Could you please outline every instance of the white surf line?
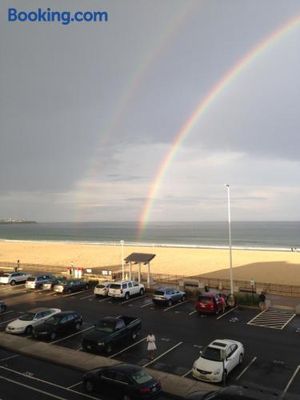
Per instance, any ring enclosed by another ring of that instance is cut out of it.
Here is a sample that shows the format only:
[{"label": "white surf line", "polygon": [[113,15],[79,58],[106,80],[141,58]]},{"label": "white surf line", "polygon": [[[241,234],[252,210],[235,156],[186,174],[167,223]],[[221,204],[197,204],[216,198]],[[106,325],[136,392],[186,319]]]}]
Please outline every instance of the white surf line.
[{"label": "white surf line", "polygon": [[220,319],[231,312],[238,308],[238,306],[235,307],[231,309],[225,313],[224,313],[215,319],[219,320]]},{"label": "white surf line", "polygon": [[24,384],[12,379],[7,378],[1,375],[0,374],[0,379],[2,379],[6,381],[14,384],[17,385],[24,387],[37,392],[59,400],[67,400],[67,399],[50,393],[34,387]]},{"label": "white surf line", "polygon": [[121,304],[126,304],[126,303],[134,301],[145,298],[146,296],[147,295],[142,295],[144,296],[135,297],[128,300],[122,302]]},{"label": "white surf line", "polygon": [[192,369],[190,369],[190,370],[185,373],[186,374],[181,375],[182,377],[186,377],[188,375],[192,372]]},{"label": "white surf line", "polygon": [[163,357],[165,355],[170,352],[174,349],[184,343],[182,342],[177,343],[175,346],[174,346],[159,356],[147,363],[142,366],[145,367],[146,367],[151,364],[155,362],[159,359]]},{"label": "white surf line", "polygon": [[293,314],[286,322],[280,329],[281,329],[281,330],[285,328],[285,327],[296,315],[297,314]]},{"label": "white surf line", "polygon": [[197,310],[195,310],[193,311],[188,314],[189,316],[194,314],[197,313]]},{"label": "white surf line", "polygon": [[129,349],[146,340],[147,336],[143,338],[129,346],[114,354],[108,357],[111,358],[112,358],[124,352]]},{"label": "white surf line", "polygon": [[93,325],[85,329],[81,330],[79,330],[79,331],[67,336],[54,341],[50,342],[50,344],[55,344],[59,342],[63,341],[71,337],[75,336],[84,332],[93,328],[95,326]]},{"label": "white surf line", "polygon": [[[64,390],[70,391],[85,397],[97,400],[99,400],[99,398],[94,397],[90,395],[85,394],[69,388],[65,387],[55,383],[38,378],[34,377],[35,376],[27,375],[25,374],[7,367],[1,366],[0,365],[0,369],[6,370],[8,371],[32,380],[39,382]],[[64,400],[65,400],[65,398],[57,397]],[[3,379],[7,379],[9,378],[5,378]],[[54,395],[50,394],[53,396],[56,396]],[[27,387],[31,388],[30,386]],[[48,394],[47,392],[44,393]],[[20,384],[23,385],[25,384]]]},{"label": "white surf line", "polygon": [[150,305],[154,305],[155,304],[151,301],[149,302],[148,302],[145,304],[139,307],[142,308],[146,307]]},{"label": "white surf line", "polygon": [[183,301],[185,302],[181,302],[167,308],[162,311],[167,312],[169,310],[179,306],[188,302],[188,300]]},{"label": "white surf line", "polygon": [[235,380],[239,380],[242,375],[249,369],[252,364],[256,361],[257,357],[255,356],[250,362],[241,372],[235,379]]},{"label": "white surf line", "polygon": [[15,355],[10,356],[0,359],[0,362],[7,361],[7,360],[15,358],[21,356],[19,354],[15,354]]},{"label": "white surf line", "polygon": [[265,313],[267,311],[265,310],[262,311],[254,317],[249,321],[247,323],[248,325],[252,325],[250,324],[261,315]]},{"label": "white surf line", "polygon": [[285,396],[287,392],[295,377],[299,371],[300,367],[300,365],[298,365],[296,369],[288,382],[283,391],[281,395],[280,399],[283,399]]}]

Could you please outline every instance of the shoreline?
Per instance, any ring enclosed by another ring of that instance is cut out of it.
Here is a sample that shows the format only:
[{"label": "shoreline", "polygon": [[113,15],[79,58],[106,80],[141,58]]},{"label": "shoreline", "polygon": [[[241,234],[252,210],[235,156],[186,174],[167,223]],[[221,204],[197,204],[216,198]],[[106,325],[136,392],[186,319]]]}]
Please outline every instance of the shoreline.
[{"label": "shoreline", "polygon": [[[21,264],[30,264],[50,266],[60,266],[64,269],[72,265],[85,268],[107,268],[115,266],[121,266],[122,258],[122,247],[120,242],[114,242],[102,244],[86,242],[38,241],[28,241],[0,240],[0,261],[3,266],[7,263],[16,263],[19,259]],[[124,259],[133,252],[156,254],[155,258],[151,262],[151,271],[155,274],[174,275],[182,277],[198,277],[215,279],[229,279],[229,248],[212,248],[157,246],[135,246],[125,243],[123,250]],[[260,282],[300,286],[300,252],[265,250],[253,250],[233,249],[232,258],[233,276],[235,280],[246,281],[254,280]],[[142,264],[142,273],[148,268]],[[137,266],[133,266],[133,270],[137,271]]]}]

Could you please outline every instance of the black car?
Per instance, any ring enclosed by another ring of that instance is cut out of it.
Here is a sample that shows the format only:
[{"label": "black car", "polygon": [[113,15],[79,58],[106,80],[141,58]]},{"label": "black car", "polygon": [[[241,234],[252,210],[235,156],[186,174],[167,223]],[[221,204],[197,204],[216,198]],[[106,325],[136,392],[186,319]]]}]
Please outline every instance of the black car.
[{"label": "black car", "polygon": [[53,287],[54,292],[59,293],[70,293],[82,290],[88,289],[90,287],[89,286],[88,282],[80,279],[71,279],[73,280],[69,280],[63,281],[57,284]]},{"label": "black car", "polygon": [[55,340],[57,336],[60,336],[72,332],[80,330],[83,322],[82,316],[78,313],[74,311],[64,311],[54,315],[43,323],[34,328],[32,334],[34,338],[39,339],[48,339]]},{"label": "black car", "polygon": [[124,363],[109,367],[98,368],[87,373],[83,376],[83,385],[85,390],[90,393],[96,391],[114,396],[119,399],[148,399],[153,398],[159,395],[161,391],[161,385],[159,381],[155,379],[150,375],[143,368],[136,365],[128,364]]}]

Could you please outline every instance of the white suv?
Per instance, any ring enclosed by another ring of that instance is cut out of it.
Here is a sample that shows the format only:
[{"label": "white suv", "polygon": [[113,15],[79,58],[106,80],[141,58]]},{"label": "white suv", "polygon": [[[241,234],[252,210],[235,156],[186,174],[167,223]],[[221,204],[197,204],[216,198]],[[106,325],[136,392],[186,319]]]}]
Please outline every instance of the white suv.
[{"label": "white suv", "polygon": [[118,298],[124,298],[127,300],[132,296],[138,294],[142,296],[144,294],[145,290],[144,285],[138,283],[134,281],[120,281],[112,283],[111,283],[109,288],[108,295],[108,296]]},{"label": "white suv", "polygon": [[5,284],[16,285],[14,284],[22,282],[24,283],[30,276],[29,274],[22,272],[6,272],[8,273],[3,273],[0,277],[0,283]]}]

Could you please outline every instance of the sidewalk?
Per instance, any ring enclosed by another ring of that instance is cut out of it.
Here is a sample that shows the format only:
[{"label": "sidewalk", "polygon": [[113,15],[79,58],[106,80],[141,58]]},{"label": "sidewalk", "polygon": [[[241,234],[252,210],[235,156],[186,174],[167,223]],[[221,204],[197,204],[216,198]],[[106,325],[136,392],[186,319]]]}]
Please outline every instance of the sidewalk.
[{"label": "sidewalk", "polygon": [[296,306],[300,305],[300,298],[295,297],[283,296],[272,294],[266,293],[266,299],[271,301],[271,306],[276,307],[290,308],[294,310],[295,310]]}]

